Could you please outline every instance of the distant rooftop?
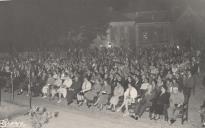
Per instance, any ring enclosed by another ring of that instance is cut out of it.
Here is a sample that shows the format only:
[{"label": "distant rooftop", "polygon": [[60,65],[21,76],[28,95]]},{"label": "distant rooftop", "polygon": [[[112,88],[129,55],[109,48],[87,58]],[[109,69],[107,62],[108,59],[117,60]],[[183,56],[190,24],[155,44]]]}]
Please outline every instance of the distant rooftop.
[{"label": "distant rooftop", "polygon": [[137,23],[152,22],[168,22],[170,21],[170,17],[168,11],[145,11],[141,12],[136,12],[136,16],[135,20]]}]

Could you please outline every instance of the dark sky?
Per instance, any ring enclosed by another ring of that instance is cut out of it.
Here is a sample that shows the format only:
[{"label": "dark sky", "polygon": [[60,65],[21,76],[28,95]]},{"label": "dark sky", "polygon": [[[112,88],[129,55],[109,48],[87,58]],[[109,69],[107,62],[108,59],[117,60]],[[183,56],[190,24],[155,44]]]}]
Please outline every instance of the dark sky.
[{"label": "dark sky", "polygon": [[[185,0],[14,0],[10,2],[0,2],[0,44],[17,44],[17,46],[22,47],[22,45],[29,45],[27,46],[35,45],[39,45],[53,39],[57,38],[71,29],[76,29],[80,26],[85,25],[98,26],[96,25],[103,24],[109,21],[109,19],[106,19],[105,8],[111,6],[117,11],[121,11],[131,8],[138,8],[135,10],[152,10],[156,9],[161,10],[168,9],[175,6],[175,5],[180,7],[184,4],[183,1]],[[129,1],[134,1],[135,4],[129,4]]]}]

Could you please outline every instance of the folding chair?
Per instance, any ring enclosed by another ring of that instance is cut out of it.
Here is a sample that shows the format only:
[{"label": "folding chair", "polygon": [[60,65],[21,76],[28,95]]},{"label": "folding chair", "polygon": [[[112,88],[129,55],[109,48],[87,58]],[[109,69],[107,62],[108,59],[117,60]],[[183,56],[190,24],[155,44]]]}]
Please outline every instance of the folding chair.
[{"label": "folding chair", "polygon": [[188,103],[185,103],[180,107],[176,109],[179,110],[179,113],[177,117],[180,118],[181,118],[181,124],[184,124],[184,121],[188,121]]}]

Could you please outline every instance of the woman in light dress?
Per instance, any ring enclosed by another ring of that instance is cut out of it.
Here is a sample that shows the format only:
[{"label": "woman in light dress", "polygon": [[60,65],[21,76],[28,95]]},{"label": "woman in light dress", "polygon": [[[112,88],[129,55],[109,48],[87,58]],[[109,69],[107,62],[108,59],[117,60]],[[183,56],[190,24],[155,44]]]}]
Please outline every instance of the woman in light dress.
[{"label": "woman in light dress", "polygon": [[113,110],[111,111],[115,111],[116,110],[116,106],[119,102],[119,98],[124,95],[124,89],[120,83],[118,82],[116,87],[114,89],[113,95],[110,100],[110,104],[109,108]]},{"label": "woman in light dress", "polygon": [[121,111],[124,106],[125,108],[125,115],[129,115],[128,106],[132,104],[133,103],[135,103],[135,99],[137,98],[138,94],[137,90],[136,90],[129,82],[128,87],[125,92],[124,95],[124,99],[123,103],[117,110],[117,112]]}]

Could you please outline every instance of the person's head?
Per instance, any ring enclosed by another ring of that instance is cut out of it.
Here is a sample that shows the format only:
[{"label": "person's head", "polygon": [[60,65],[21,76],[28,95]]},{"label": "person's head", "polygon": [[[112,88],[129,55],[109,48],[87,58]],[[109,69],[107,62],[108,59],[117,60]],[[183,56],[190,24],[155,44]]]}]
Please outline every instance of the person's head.
[{"label": "person's head", "polygon": [[152,87],[155,88],[156,84],[156,82],[157,81],[153,80],[151,82]]},{"label": "person's head", "polygon": [[48,78],[52,77],[52,74],[50,73],[48,73]]},{"label": "person's head", "polygon": [[160,75],[158,75],[157,80],[158,81],[162,81],[162,79]]},{"label": "person's head", "polygon": [[117,76],[117,79],[120,83],[122,80],[121,76]]},{"label": "person's head", "polygon": [[128,82],[131,83],[132,82],[132,78],[129,76],[128,77]]},{"label": "person's head", "polygon": [[150,83],[147,87],[147,92],[151,93],[150,92],[154,89],[154,86],[151,84]]},{"label": "person's head", "polygon": [[77,82],[79,79],[79,77],[77,76],[75,76],[74,80]]},{"label": "person's head", "polygon": [[175,83],[176,83],[176,79],[173,79],[172,82]]},{"label": "person's head", "polygon": [[175,93],[175,94],[179,92],[178,89],[178,87],[173,87],[173,93]]},{"label": "person's head", "polygon": [[177,72],[175,75],[176,79],[179,79],[179,74]]},{"label": "person's head", "polygon": [[161,92],[164,93],[167,91],[167,86],[161,86]]},{"label": "person's head", "polygon": [[96,79],[95,82],[95,84],[100,84],[100,83],[99,79]]},{"label": "person's head", "polygon": [[192,76],[190,69],[187,73],[187,76],[190,77]]},{"label": "person's head", "polygon": [[108,74],[106,72],[104,75],[104,79],[108,79]]},{"label": "person's head", "polygon": [[171,82],[168,78],[168,80],[166,80],[166,84],[168,87],[171,83]]},{"label": "person's head", "polygon": [[104,85],[107,86],[108,84],[107,80],[104,80]]},{"label": "person's head", "polygon": [[145,78],[144,81],[144,83],[148,83],[149,82],[147,78]]},{"label": "person's head", "polygon": [[117,82],[117,86],[121,86],[121,83],[119,82]]}]

